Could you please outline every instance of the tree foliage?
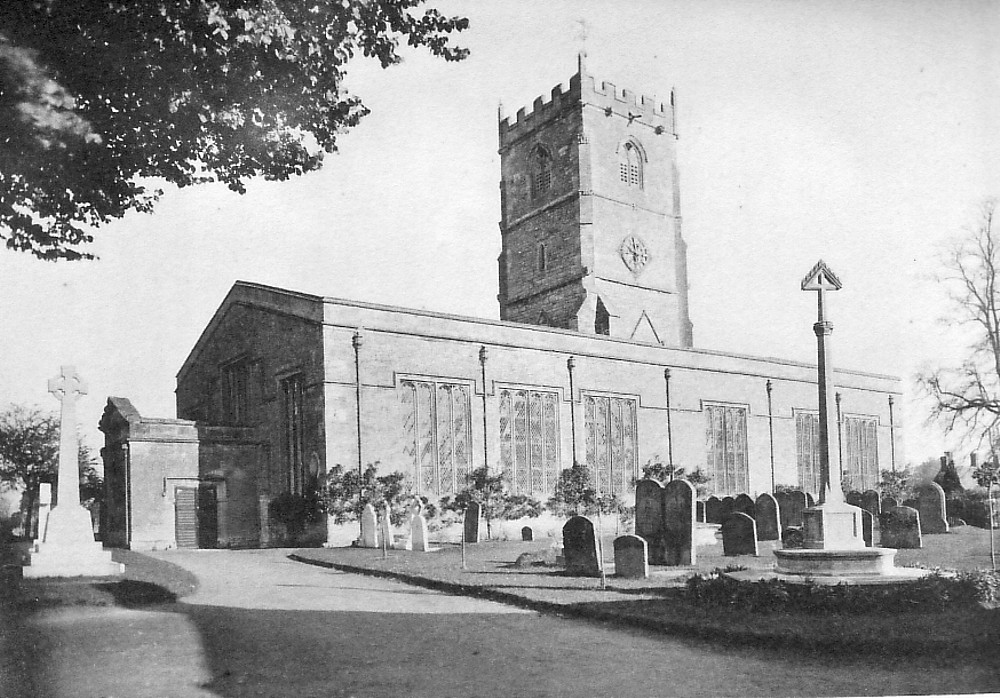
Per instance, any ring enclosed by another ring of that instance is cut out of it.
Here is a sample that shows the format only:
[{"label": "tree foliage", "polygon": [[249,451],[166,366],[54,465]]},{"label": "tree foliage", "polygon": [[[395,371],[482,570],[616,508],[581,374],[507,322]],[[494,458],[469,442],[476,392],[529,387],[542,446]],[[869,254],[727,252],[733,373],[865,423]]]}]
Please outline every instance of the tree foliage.
[{"label": "tree foliage", "polygon": [[445,497],[441,502],[441,509],[463,513],[473,501],[480,505],[482,514],[487,524],[487,537],[492,539],[492,522],[539,516],[542,509],[541,503],[528,495],[510,493],[508,489],[507,477],[502,473],[491,474],[486,467],[480,467],[466,475],[466,487],[454,497]]},{"label": "tree foliage", "polygon": [[881,470],[881,479],[877,485],[878,490],[882,497],[891,497],[901,503],[912,495],[911,474],[908,468],[898,470]]},{"label": "tree foliage", "polygon": [[676,479],[684,479],[694,486],[699,498],[708,496],[708,484],[712,478],[699,467],[687,473],[685,468],[672,463],[667,465],[660,461],[659,456],[655,456],[642,467],[642,478],[653,479],[663,484]]},{"label": "tree foliage", "polygon": [[598,494],[590,469],[583,463],[577,462],[570,468],[562,470],[555,486],[553,496],[549,499],[548,508],[554,513],[561,516],[582,515],[601,513],[621,512],[623,504],[615,494]]},{"label": "tree foliage", "polygon": [[90,257],[83,247],[93,239],[89,230],[131,211],[150,212],[161,192],[148,182],[151,177],[181,187],[215,180],[242,194],[249,177],[283,180],[321,167],[324,152],[335,152],[338,133],[357,124],[367,111],[359,98],[344,91],[346,63],[357,54],[377,59],[384,68],[400,61],[399,44],[422,47],[448,61],[461,60],[468,52],[451,44],[449,35],[467,28],[468,19],[444,16],[434,9],[416,11],[426,0],[22,0],[0,2],[0,209],[0,237],[10,249],[26,251],[45,259]]},{"label": "tree foliage", "polygon": [[[59,418],[54,414],[18,405],[12,405],[0,415],[0,483],[23,490],[28,518],[25,524],[25,530],[31,530],[31,519],[41,483],[48,483],[52,485],[54,493],[58,491],[58,469],[60,438]],[[96,467],[96,459],[86,444],[80,440],[78,447],[78,471],[80,479],[80,499],[83,506],[90,508],[96,503],[103,501],[103,480]]]},{"label": "tree foliage", "polygon": [[328,472],[325,486],[321,492],[327,514],[334,518],[335,523],[340,524],[359,520],[365,506],[370,503],[378,512],[388,505],[390,513],[390,520],[394,526],[402,524],[414,499],[412,488],[404,474],[398,471],[378,476],[378,462],[367,466],[363,473],[359,474],[356,469],[336,465]]},{"label": "tree foliage", "polygon": [[940,367],[922,374],[919,378],[923,389],[933,399],[932,415],[942,420],[949,431],[962,430],[982,444],[1000,424],[1000,294],[1000,232],[995,229],[996,201],[990,200],[983,203],[979,221],[951,246],[943,259],[943,270],[938,280],[948,291],[952,312],[945,320],[958,330],[967,332],[970,339],[961,365]]}]

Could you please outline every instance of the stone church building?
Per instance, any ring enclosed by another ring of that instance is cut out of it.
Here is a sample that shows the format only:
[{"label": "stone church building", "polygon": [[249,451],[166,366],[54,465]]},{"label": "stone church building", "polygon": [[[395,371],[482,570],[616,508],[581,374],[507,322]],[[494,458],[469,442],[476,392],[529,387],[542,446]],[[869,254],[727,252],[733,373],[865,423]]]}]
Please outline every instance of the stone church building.
[{"label": "stone church building", "polygon": [[[101,425],[106,437],[107,541],[135,548],[266,545],[279,543],[267,504],[284,492],[307,492],[330,467],[378,463],[381,471],[403,471],[417,492],[433,499],[461,490],[466,473],[483,465],[506,474],[512,490],[547,499],[561,470],[580,460],[592,467],[602,492],[628,493],[643,464],[655,458],[710,475],[709,488],[718,495],[766,492],[781,484],[819,490],[816,365],[695,348],[688,304],[686,248],[682,234],[673,97],[666,104],[593,79],[582,63],[570,82],[499,123],[502,251],[498,260],[500,320],[478,319],[319,296],[244,282],[234,284],[177,375],[177,419],[144,418],[125,398],[110,398]],[[901,391],[899,378],[855,371],[837,370],[840,462],[853,490],[874,487],[880,469],[902,460],[892,403]]]}]

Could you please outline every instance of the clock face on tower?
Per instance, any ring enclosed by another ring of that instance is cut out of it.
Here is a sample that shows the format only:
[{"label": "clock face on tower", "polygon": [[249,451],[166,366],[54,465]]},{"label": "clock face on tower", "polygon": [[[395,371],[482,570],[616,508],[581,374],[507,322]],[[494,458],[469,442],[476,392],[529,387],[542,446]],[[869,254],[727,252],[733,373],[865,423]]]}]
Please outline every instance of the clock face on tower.
[{"label": "clock face on tower", "polygon": [[638,237],[634,235],[629,235],[624,238],[619,248],[621,257],[627,268],[634,274],[639,274],[649,261],[649,252],[644,242]]}]

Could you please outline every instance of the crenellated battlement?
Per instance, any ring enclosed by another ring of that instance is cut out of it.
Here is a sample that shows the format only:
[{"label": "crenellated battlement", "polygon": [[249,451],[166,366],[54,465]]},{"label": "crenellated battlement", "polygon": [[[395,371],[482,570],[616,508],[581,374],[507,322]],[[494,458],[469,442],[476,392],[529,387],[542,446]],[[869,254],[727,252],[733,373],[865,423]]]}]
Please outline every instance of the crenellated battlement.
[{"label": "crenellated battlement", "polygon": [[564,83],[555,86],[551,91],[547,100],[545,94],[534,99],[530,112],[523,107],[518,110],[513,120],[499,113],[499,129],[502,141],[509,134],[513,135],[532,127],[536,123],[546,120],[552,115],[558,114],[565,106],[580,103],[581,89],[580,74],[573,76],[568,84]]},{"label": "crenellated battlement", "polygon": [[614,83],[596,80],[594,76],[587,74],[581,57],[579,71],[570,79],[569,84],[563,83],[554,87],[547,99],[544,94],[533,101],[530,111],[525,108],[519,109],[513,119],[504,115],[501,108],[499,115],[499,130],[501,144],[511,141],[527,131],[561,112],[568,105],[585,104],[604,109],[610,115],[615,114],[649,123],[657,127],[666,127],[673,131],[674,93],[667,104],[653,96],[637,94],[626,88],[619,89]]}]

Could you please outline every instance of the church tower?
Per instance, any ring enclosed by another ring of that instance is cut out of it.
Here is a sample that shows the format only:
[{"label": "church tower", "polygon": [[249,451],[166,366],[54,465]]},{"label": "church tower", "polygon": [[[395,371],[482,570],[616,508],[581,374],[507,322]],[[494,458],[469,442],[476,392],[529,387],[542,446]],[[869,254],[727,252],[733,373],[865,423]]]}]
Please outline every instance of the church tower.
[{"label": "church tower", "polygon": [[567,89],[557,85],[548,101],[537,97],[529,114],[522,108],[513,121],[500,115],[499,136],[501,163],[502,248],[499,265],[501,319],[681,347],[692,347],[692,325],[689,318],[686,249],[681,233],[674,99],[667,105],[596,80],[586,73],[583,54]]}]

